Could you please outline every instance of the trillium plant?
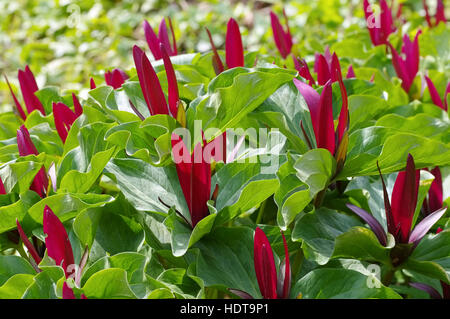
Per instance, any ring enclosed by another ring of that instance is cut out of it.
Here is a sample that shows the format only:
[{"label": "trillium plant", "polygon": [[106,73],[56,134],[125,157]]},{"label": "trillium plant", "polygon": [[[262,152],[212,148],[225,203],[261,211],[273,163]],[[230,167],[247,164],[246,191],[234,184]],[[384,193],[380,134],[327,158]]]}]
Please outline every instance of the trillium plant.
[{"label": "trillium plant", "polygon": [[[193,10],[188,2],[159,9],[159,3],[125,7],[118,1],[111,13],[121,12],[112,29],[90,30],[92,12],[83,12],[76,30],[64,23],[64,31],[58,31],[58,43],[46,54],[27,54],[41,46],[27,45],[10,61],[6,61],[0,102],[0,299],[75,299],[84,304],[86,299],[304,299],[325,298],[450,299],[450,127],[449,112],[450,74],[448,9],[443,1],[336,1],[332,8],[322,1],[279,4],[259,1],[237,4],[208,2]],[[94,44],[83,38],[89,33],[99,37],[121,26],[117,43],[108,38]],[[83,72],[69,80],[62,77],[67,61]],[[61,35],[69,30],[81,40],[68,45]],[[78,55],[91,60],[86,70]],[[78,51],[65,56],[73,45]],[[220,12],[206,11],[219,6]],[[44,63],[49,55],[56,60]]]}]

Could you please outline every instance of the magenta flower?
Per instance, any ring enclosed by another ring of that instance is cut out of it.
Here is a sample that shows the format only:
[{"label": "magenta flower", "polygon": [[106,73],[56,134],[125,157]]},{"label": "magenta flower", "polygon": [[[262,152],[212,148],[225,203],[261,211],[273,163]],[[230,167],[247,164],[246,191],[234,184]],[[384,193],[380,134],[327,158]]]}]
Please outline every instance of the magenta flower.
[{"label": "magenta flower", "polygon": [[448,107],[447,102],[447,96],[450,92],[450,81],[447,85],[446,90],[442,100],[434,84],[428,76],[425,76],[425,78],[430,95],[432,100],[435,105],[439,107],[445,111],[447,111]]},{"label": "magenta flower", "polygon": [[289,255],[286,240],[284,234],[282,234],[285,253],[285,258],[281,265],[277,276],[274,258],[271,246],[264,232],[258,227],[255,229],[254,244],[254,265],[257,279],[261,294],[266,299],[275,299],[279,298],[284,299],[289,297],[291,281],[291,273],[290,268]]},{"label": "magenta flower", "polygon": [[[291,283],[291,273],[288,248],[284,234],[282,233],[285,257],[281,264],[277,273],[273,252],[269,241],[263,230],[258,227],[255,229],[254,240],[254,266],[259,289],[261,294],[264,299],[285,299],[289,298]],[[230,291],[244,299],[254,299],[254,297],[244,291],[235,289],[229,289]]]},{"label": "magenta flower", "polygon": [[375,17],[374,13],[370,5],[368,0],[364,0],[363,6],[368,29],[372,43],[376,46],[384,44],[387,44],[389,35],[395,31],[396,29],[393,23],[392,15],[391,10],[387,4],[386,0],[380,0],[380,4],[381,12],[379,17]]},{"label": "magenta flower", "polygon": [[113,87],[115,89],[116,89],[120,88],[125,81],[129,78],[128,75],[122,70],[117,68],[113,70],[105,72],[105,76],[104,74],[106,84]]},{"label": "magenta flower", "polygon": [[435,22],[433,25],[432,20],[429,11],[429,9],[426,0],[423,0],[423,5],[425,12],[425,16],[427,23],[430,28],[437,26],[440,22],[442,22],[446,23],[445,10],[445,8],[442,0],[436,0],[436,7],[437,5],[435,17]]},{"label": "magenta flower", "polygon": [[91,76],[90,81],[90,88],[91,90],[96,89],[96,85],[94,80]]},{"label": "magenta flower", "polygon": [[[17,143],[20,156],[37,155],[39,154],[35,146],[32,141],[29,133],[26,127],[23,124],[17,132]],[[42,167],[36,175],[30,187],[30,189],[34,191],[40,195],[43,199],[46,195],[49,182],[44,166]]]},{"label": "magenta flower", "polygon": [[34,93],[39,90],[37,83],[33,74],[27,65],[24,70],[18,70],[18,78],[22,94],[28,113],[30,113],[35,110],[40,110],[41,114],[45,115],[45,111],[42,104],[39,100]]},{"label": "magenta flower", "polygon": [[388,46],[390,47],[392,55],[392,61],[393,65],[398,77],[402,80],[402,88],[408,93],[414,80],[414,79],[418,72],[420,59],[418,38],[421,33],[420,29],[416,34],[413,42],[412,43],[408,35],[404,34],[403,41],[402,52],[405,58],[401,57],[392,45],[388,41]]},{"label": "magenta flower", "polygon": [[[75,263],[71,244],[65,228],[59,219],[46,204],[43,214],[43,231],[47,236],[45,239],[45,243],[47,251],[47,255],[55,261],[55,264],[62,267],[66,278],[74,278],[76,284],[79,285],[81,278],[81,274],[87,260],[87,254],[88,250],[85,251],[78,267]],[[16,220],[18,231],[21,238],[27,248],[35,263],[36,270],[39,272],[41,271],[37,266],[41,262],[41,258],[37,252],[37,251],[24,232],[18,220]],[[63,299],[76,299],[73,290],[64,281],[62,295]],[[83,293],[80,299],[87,299]]]},{"label": "magenta flower", "polygon": [[283,14],[285,19],[286,27],[286,31],[282,26],[279,19],[273,11],[270,12],[271,24],[275,43],[280,53],[284,59],[290,54],[293,44],[292,37],[291,35],[285,10],[283,10]]},{"label": "magenta flower", "polygon": [[53,110],[54,120],[56,129],[63,143],[67,140],[68,133],[73,123],[82,113],[82,109],[81,105],[76,97],[74,93],[72,93],[72,97],[75,111],[74,113],[68,106],[61,102],[55,103],[52,104]]},{"label": "magenta flower", "polygon": [[[345,132],[348,128],[349,121],[347,92],[343,83],[339,61],[335,52],[331,58],[331,69],[326,68],[332,74],[329,74],[330,78],[326,83],[320,95],[309,85],[294,78],[294,83],[304,98],[310,111],[317,147],[328,149],[332,155],[337,155],[337,151],[342,140]],[[339,117],[339,121],[336,133],[334,127],[332,100],[331,78],[336,79],[339,83],[343,103]]]},{"label": "magenta flower", "polygon": [[160,114],[169,114],[169,109],[172,116],[176,119],[179,105],[179,96],[177,83],[175,73],[171,62],[165,47],[161,43],[160,49],[163,59],[167,75],[169,86],[169,92],[168,96],[169,102],[169,108],[168,106],[158,78],[151,64],[146,55],[139,47],[135,46],[133,48],[133,55],[142,91],[151,115]]},{"label": "magenta flower", "polygon": [[[385,208],[388,232],[395,238],[396,243],[405,244],[411,244],[415,247],[426,234],[429,230],[442,216],[445,212],[447,208],[441,208],[433,212],[426,217],[411,230],[412,223],[417,203],[420,174],[420,170],[416,170],[413,158],[409,153],[405,171],[399,172],[395,182],[391,200],[391,203],[380,171],[383,188]],[[358,207],[351,204],[346,204],[349,208],[367,222],[372,229],[382,245],[386,246],[387,242],[387,235],[380,223],[370,214]]]},{"label": "magenta flower", "polygon": [[178,54],[177,51],[176,42],[172,24],[170,17],[169,20],[169,24],[172,35],[172,45],[170,44],[169,37],[166,24],[164,17],[160,23],[157,37],[147,20],[144,20],[143,27],[146,40],[155,60],[163,59],[163,55],[160,48],[160,44],[163,44],[166,49],[169,56],[174,56]]},{"label": "magenta flower", "polygon": [[193,229],[198,222],[209,214],[207,202],[211,197],[211,166],[209,161],[203,155],[206,145],[205,141],[203,146],[199,142],[194,148],[192,155],[180,137],[176,134],[172,134],[172,152],[180,184],[190,213],[191,219],[190,223]]}]

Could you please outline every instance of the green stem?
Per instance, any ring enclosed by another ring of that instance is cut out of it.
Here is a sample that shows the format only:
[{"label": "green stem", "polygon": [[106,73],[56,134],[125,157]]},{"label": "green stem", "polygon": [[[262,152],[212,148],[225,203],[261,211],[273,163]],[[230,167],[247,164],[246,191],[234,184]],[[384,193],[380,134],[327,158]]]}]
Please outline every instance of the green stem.
[{"label": "green stem", "polygon": [[382,279],[382,284],[387,287],[391,284],[393,278],[396,271],[396,268],[390,268],[387,273],[386,273]]},{"label": "green stem", "polygon": [[320,207],[321,206],[325,195],[326,189],[325,189],[321,191],[316,195],[314,202],[314,206],[316,209]]}]

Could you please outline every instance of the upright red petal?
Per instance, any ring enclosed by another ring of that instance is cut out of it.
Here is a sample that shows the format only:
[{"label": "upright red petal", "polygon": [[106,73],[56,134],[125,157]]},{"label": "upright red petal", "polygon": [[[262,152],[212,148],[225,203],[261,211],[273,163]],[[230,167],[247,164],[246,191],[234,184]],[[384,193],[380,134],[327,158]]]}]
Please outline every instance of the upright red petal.
[{"label": "upright red petal", "polygon": [[171,113],[174,118],[176,118],[177,114],[179,98],[179,94],[176,76],[172,63],[163,43],[161,43],[160,48],[163,58],[165,68],[168,82],[168,94],[169,108]]},{"label": "upright red petal", "polygon": [[31,243],[23,230],[18,220],[16,219],[17,230],[18,230],[20,237],[27,248],[29,252],[36,264],[37,266],[41,262],[41,258],[37,252],[35,248]]},{"label": "upright red petal", "polygon": [[381,0],[380,3],[381,12],[380,16],[381,34],[382,43],[386,43],[390,34],[395,31],[395,28],[393,22],[391,10],[387,4],[386,0]]},{"label": "upright red petal", "polygon": [[64,270],[67,279],[75,270],[74,263],[75,265],[72,247],[68,235],[63,225],[59,219],[48,206],[45,206],[43,216],[43,229],[45,234],[47,234],[45,241],[48,256],[53,259],[57,265],[61,265]]},{"label": "upright red petal", "polygon": [[433,26],[432,22],[431,21],[431,17],[430,17],[428,5],[427,6],[426,0],[422,0],[424,9],[425,11],[425,18],[429,27],[432,28]]},{"label": "upright red petal", "polygon": [[34,94],[38,89],[36,81],[33,74],[27,65],[25,70],[18,70],[18,78],[22,94],[28,113],[30,113],[35,110],[40,110],[41,114],[45,115],[45,111],[42,104],[38,98]]},{"label": "upright red petal", "polygon": [[311,87],[314,83],[315,85],[315,81],[310,72],[308,65],[305,60],[306,59],[299,60],[301,59],[297,58],[292,54],[292,57],[294,62],[295,68],[299,73],[300,76],[308,81],[308,83]]},{"label": "upright red petal", "polygon": [[148,106],[151,115],[160,114],[168,114],[167,103],[158,78],[151,64],[146,55],[136,44],[133,48],[133,55],[140,84],[143,94]]},{"label": "upright red petal", "polygon": [[436,25],[437,25],[441,22],[442,22],[446,23],[447,21],[445,15],[445,8],[442,0],[437,0],[437,8],[435,18],[436,16]]},{"label": "upright red petal", "polygon": [[172,152],[180,184],[190,212],[192,228],[193,226],[194,228],[199,221],[208,215],[207,201],[211,198],[211,172],[210,163],[206,161],[203,156],[203,146],[199,143],[197,144],[192,155],[191,154],[181,138],[174,133],[172,136]]},{"label": "upright red petal", "polygon": [[54,119],[56,129],[63,143],[65,143],[69,131],[73,123],[77,117],[75,113],[67,106],[61,102],[52,104]]},{"label": "upright red petal", "polygon": [[271,24],[275,43],[280,53],[285,60],[290,53],[291,49],[291,45],[289,45],[289,40],[278,18],[272,10],[270,13]]},{"label": "upright red petal", "polygon": [[342,101],[342,105],[339,117],[339,120],[337,129],[338,139],[338,145],[341,141],[345,131],[348,127],[349,123],[348,100],[347,93],[345,86],[343,82],[341,71],[339,60],[335,52],[332,57],[332,73],[337,80],[339,84],[341,95]]},{"label": "upright red petal", "polygon": [[162,59],[162,55],[159,46],[159,40],[155,33],[149,24],[147,20],[144,20],[143,24],[144,32],[146,40],[151,52],[155,59],[156,60]]},{"label": "upright red petal", "polygon": [[376,22],[375,17],[372,9],[370,5],[368,0],[364,0],[363,4],[365,17],[367,26],[372,43],[376,46],[382,44],[382,41],[380,41],[380,28],[374,24],[376,24]]},{"label": "upright red petal", "polygon": [[225,45],[226,59],[226,63],[229,68],[240,67],[244,67],[244,52],[242,42],[241,34],[237,22],[232,18],[229,19],[227,26],[226,41]]},{"label": "upright red petal", "polygon": [[83,109],[78,99],[74,93],[72,93],[72,97],[75,113],[75,114],[78,118],[83,112]]},{"label": "upright red petal", "polygon": [[171,54],[171,46],[167,29],[167,24],[166,26],[165,18],[163,18],[160,23],[158,33],[159,40],[160,44],[163,44],[167,51],[168,49]]},{"label": "upright red petal", "polygon": [[399,172],[393,189],[391,201],[391,207],[394,224],[400,230],[396,239],[402,243],[407,243],[409,238],[413,218],[417,202],[420,177],[420,170],[416,170],[413,157],[409,153],[408,155],[407,163],[405,171]]},{"label": "upright red petal", "polygon": [[320,115],[320,102],[321,98],[317,91],[307,84],[298,80],[294,78],[293,81],[299,91],[304,98],[310,112],[312,124],[313,124],[313,129],[316,137],[316,141],[319,135],[320,123],[319,125]]},{"label": "upright red petal", "polygon": [[277,299],[277,275],[274,258],[271,246],[264,232],[259,227],[258,226],[255,231],[254,240],[254,263],[255,271],[259,287],[263,298],[268,299]]},{"label": "upright red petal", "polygon": [[[20,156],[38,155],[38,151],[32,141],[29,133],[26,127],[23,124],[17,132],[17,143]],[[46,195],[48,183],[48,177],[43,166],[36,175],[30,188],[32,190],[39,194],[42,198]]]},{"label": "upright red petal", "polygon": [[171,30],[172,38],[172,47],[170,55],[173,56],[177,55],[178,53],[176,41],[174,30],[172,23],[172,21],[170,17],[168,17],[170,30]]},{"label": "upright red petal", "polygon": [[350,64],[347,71],[346,78],[348,79],[352,78],[356,78],[356,76],[353,69],[353,66]]},{"label": "upright red petal", "polygon": [[90,81],[90,88],[91,90],[96,89],[96,85],[94,80],[91,76]]},{"label": "upright red petal", "polygon": [[388,46],[390,47],[392,55],[392,61],[393,65],[398,77],[402,80],[402,84],[401,85],[405,92],[409,92],[409,90],[413,82],[411,78],[405,62],[400,56],[393,46],[388,42]]},{"label": "upright red petal", "polygon": [[21,117],[25,122],[26,119],[26,115],[21,105],[13,91],[11,86],[5,74],[4,77],[6,81],[9,88],[11,94],[13,98],[16,108],[16,109]]},{"label": "upright red petal", "polygon": [[442,109],[444,109],[444,104],[441,99],[433,83],[429,77],[425,75],[425,78],[428,88],[431,98],[434,104]]},{"label": "upright red petal", "polygon": [[205,28],[207,32],[209,39],[213,52],[213,65],[216,75],[217,75],[223,72],[224,70],[224,66],[220,57],[217,51],[216,47],[214,43],[210,32],[208,28]]},{"label": "upright red petal", "polygon": [[432,183],[429,190],[429,194],[428,203],[429,213],[431,213],[443,207],[443,188],[441,171],[440,171],[439,167],[434,167],[431,171],[435,178]]},{"label": "upright red petal", "polygon": [[332,96],[331,79],[325,85],[322,92],[320,99],[319,118],[319,132],[316,136],[317,148],[323,148],[328,149],[333,156],[335,152],[335,136],[333,116],[332,103]]},{"label": "upright red petal", "polygon": [[6,193],[6,191],[2,180],[0,177],[0,195],[5,195]]},{"label": "upright red petal", "polygon": [[332,78],[330,71],[329,65],[324,55],[319,55],[316,60],[315,67],[316,70],[317,68],[317,81],[319,85],[325,85],[325,83]]},{"label": "upright red petal", "polygon": [[192,211],[192,198],[191,194],[192,190],[191,179],[192,167],[191,156],[190,152],[187,148],[182,139],[177,135],[173,134],[171,139],[172,147],[172,155],[173,155],[179,181],[188,207],[190,212]]},{"label": "upright red petal", "polygon": [[191,193],[192,199],[191,198],[192,208],[191,215],[193,227],[201,220],[209,214],[209,210],[206,202],[211,198],[211,170],[210,163],[206,161],[203,156],[203,148],[200,142],[195,147],[192,156],[192,164],[191,181],[192,189]]},{"label": "upright red petal", "polygon": [[404,35],[403,42],[402,51],[406,57],[405,59],[406,69],[409,75],[409,78],[412,83],[419,69],[420,56],[419,52],[419,48],[418,37],[422,32],[420,29],[416,34],[413,42],[411,42],[408,35]]}]

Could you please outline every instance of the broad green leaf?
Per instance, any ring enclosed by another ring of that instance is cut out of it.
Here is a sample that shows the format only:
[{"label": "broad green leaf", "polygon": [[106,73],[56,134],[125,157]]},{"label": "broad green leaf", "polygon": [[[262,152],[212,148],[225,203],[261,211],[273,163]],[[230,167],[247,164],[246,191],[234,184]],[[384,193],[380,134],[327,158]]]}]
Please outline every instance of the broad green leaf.
[{"label": "broad green leaf", "polygon": [[136,297],[129,284],[127,278],[127,273],[124,269],[116,268],[108,268],[100,271],[91,276],[82,288],[83,292],[88,299],[135,299]]},{"label": "broad green leaf", "polygon": [[291,290],[291,298],[318,299],[364,299],[373,298],[402,299],[399,295],[391,289],[382,285],[376,277],[372,276],[367,276],[357,271],[345,269],[338,269],[327,268],[323,269],[317,269],[312,271],[298,281]]},{"label": "broad green leaf", "polygon": [[326,264],[333,254],[337,237],[342,234],[348,231],[355,226],[360,226],[361,224],[357,219],[335,211],[325,208],[321,208],[311,213],[304,214],[297,220],[292,233],[292,241],[302,241],[304,252],[306,257],[313,260],[319,264],[322,265]]}]

